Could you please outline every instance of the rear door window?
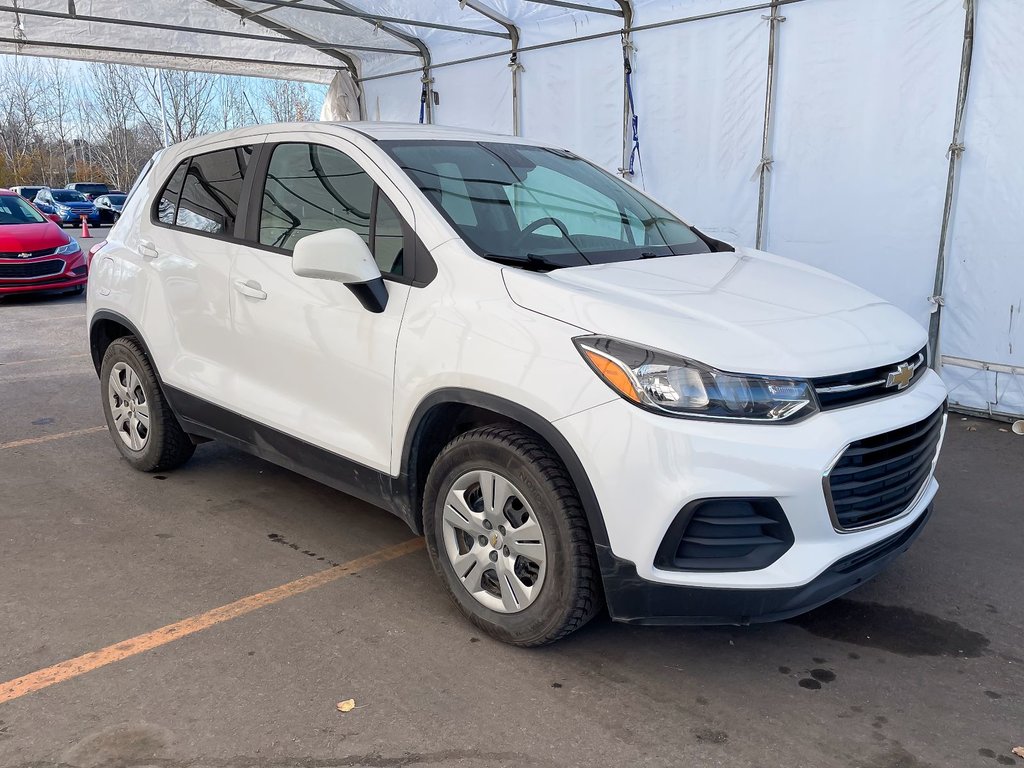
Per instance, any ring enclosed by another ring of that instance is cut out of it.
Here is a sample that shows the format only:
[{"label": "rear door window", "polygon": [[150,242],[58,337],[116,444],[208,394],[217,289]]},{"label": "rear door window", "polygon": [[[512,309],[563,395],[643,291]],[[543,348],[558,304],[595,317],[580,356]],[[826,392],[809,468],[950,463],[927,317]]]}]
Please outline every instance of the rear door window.
[{"label": "rear door window", "polygon": [[174,222],[177,226],[210,234],[233,236],[245,172],[253,150],[252,145],[221,150],[193,157],[185,174]]}]

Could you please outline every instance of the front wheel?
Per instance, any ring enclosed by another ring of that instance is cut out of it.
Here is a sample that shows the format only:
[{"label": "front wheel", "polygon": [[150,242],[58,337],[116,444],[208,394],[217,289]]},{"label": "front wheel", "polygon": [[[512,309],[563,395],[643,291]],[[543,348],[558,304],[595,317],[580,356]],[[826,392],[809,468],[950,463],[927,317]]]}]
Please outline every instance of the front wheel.
[{"label": "front wheel", "polygon": [[499,425],[477,429],[459,436],[446,446],[429,472],[424,497],[424,526],[430,559],[449,595],[472,623],[499,640],[521,646],[540,646],[563,637],[589,621],[601,607],[600,583],[590,532],[578,495],[563,465],[551,449],[534,436],[514,428]]},{"label": "front wheel", "polygon": [[146,472],[173,469],[187,461],[195,451],[195,444],[181,428],[162,393],[156,376],[145,352],[132,336],[115,339],[106,350],[102,361],[100,377],[104,412],[109,430],[120,453],[135,468]]}]

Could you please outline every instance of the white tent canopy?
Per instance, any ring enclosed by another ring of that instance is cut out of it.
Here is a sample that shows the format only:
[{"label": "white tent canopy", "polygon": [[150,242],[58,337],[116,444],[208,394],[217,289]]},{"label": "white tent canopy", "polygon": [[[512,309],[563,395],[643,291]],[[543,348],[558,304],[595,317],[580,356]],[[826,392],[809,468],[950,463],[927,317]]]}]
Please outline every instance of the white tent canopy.
[{"label": "white tent canopy", "polygon": [[[326,115],[358,112],[366,119],[426,121],[515,133],[564,145],[631,179],[709,233],[734,242],[763,247],[845,276],[904,308],[934,332],[953,404],[994,414],[1024,415],[1024,110],[1024,3],[1015,0],[478,0],[0,0],[0,52],[331,82]],[[636,158],[623,59],[629,62],[641,152]]]}]

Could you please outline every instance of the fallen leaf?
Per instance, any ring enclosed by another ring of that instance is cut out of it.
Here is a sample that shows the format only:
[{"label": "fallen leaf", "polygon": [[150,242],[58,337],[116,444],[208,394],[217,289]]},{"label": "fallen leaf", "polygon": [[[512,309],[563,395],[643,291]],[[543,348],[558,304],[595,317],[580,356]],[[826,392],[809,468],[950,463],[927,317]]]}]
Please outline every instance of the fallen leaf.
[{"label": "fallen leaf", "polygon": [[349,712],[355,708],[355,700],[350,698],[339,702],[336,706],[339,711],[345,713]]},{"label": "fallen leaf", "polygon": [[967,431],[973,432],[977,431],[977,427],[973,425],[971,425],[967,427]]},{"label": "fallen leaf", "polygon": [[1024,758],[1024,746],[1017,746],[1011,750],[1013,754],[1019,757]]}]

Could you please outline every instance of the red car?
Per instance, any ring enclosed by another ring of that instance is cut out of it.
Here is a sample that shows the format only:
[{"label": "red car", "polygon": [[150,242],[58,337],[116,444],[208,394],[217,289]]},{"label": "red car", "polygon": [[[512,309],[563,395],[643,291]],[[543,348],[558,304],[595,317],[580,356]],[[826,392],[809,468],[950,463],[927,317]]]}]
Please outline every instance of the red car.
[{"label": "red car", "polygon": [[83,292],[87,279],[88,268],[85,255],[76,240],[68,236],[61,227],[12,190],[0,189],[0,295],[31,292]]}]

